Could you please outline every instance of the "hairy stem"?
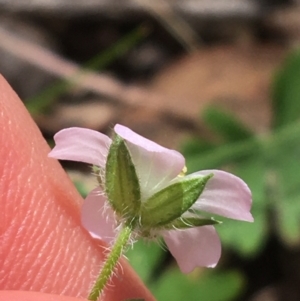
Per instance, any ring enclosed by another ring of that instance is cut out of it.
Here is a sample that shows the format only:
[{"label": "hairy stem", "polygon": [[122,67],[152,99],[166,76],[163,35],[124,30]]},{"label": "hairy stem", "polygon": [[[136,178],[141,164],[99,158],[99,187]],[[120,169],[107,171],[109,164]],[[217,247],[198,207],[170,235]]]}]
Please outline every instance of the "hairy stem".
[{"label": "hairy stem", "polygon": [[121,255],[122,255],[123,249],[127,244],[132,232],[132,225],[124,225],[119,234],[111,250],[97,279],[88,297],[88,300],[96,301],[102,292],[113,273],[116,265]]}]

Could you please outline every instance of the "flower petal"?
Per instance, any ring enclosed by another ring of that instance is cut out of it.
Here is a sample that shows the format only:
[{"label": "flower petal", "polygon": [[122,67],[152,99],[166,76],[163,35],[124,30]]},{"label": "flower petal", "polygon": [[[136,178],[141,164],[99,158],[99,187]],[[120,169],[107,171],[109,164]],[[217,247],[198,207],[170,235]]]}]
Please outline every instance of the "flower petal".
[{"label": "flower petal", "polygon": [[142,199],[145,200],[156,192],[164,187],[181,172],[185,165],[185,159],[179,152],[165,148],[157,144],[156,143],[141,136],[124,126],[117,124],[114,128],[115,132],[124,139],[129,150],[139,178],[141,189]]},{"label": "flower petal", "polygon": [[58,159],[65,160],[78,161],[87,163],[95,165],[101,167],[105,168],[106,159],[108,152],[109,147],[111,143],[111,139],[105,135],[99,132],[93,130],[81,128],[74,127],[70,128],[64,129],[58,132],[54,137],[56,145],[49,154],[49,156]]},{"label": "flower petal", "polygon": [[215,267],[218,262],[221,255],[221,245],[219,237],[213,226],[204,226],[200,227],[192,228],[185,230],[175,230],[165,231],[163,234],[164,239],[171,253],[174,257],[183,273],[189,273],[195,268],[200,266],[211,267]]},{"label": "flower petal", "polygon": [[81,210],[81,219],[83,227],[89,232],[92,237],[106,241],[108,243],[112,242],[115,237],[115,232],[114,232],[116,225],[116,219],[113,211],[107,204],[106,198],[100,188],[95,188],[97,189],[92,190],[84,201]]},{"label": "flower petal", "polygon": [[206,170],[194,173],[188,176],[200,175],[204,176],[212,173],[214,175],[208,182],[204,190],[192,208],[195,209],[211,213],[238,220],[242,220],[252,222],[253,218],[250,212],[252,202],[251,191],[244,181],[230,173],[218,170]]}]

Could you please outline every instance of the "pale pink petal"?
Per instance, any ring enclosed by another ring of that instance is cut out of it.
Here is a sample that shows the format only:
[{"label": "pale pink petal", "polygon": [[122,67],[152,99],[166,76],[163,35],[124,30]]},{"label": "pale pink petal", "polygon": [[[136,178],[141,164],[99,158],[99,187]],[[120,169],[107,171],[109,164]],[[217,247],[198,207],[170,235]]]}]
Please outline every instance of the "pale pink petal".
[{"label": "pale pink petal", "polygon": [[238,220],[242,220],[252,222],[253,218],[250,212],[252,202],[251,191],[244,181],[230,173],[218,170],[205,170],[203,171],[197,172],[187,176],[188,177],[198,176],[200,175],[204,176],[212,173],[214,175],[208,182],[204,190],[192,208],[203,211]]},{"label": "pale pink petal", "polygon": [[105,135],[99,132],[93,130],[81,128],[74,127],[61,130],[54,137],[54,139],[56,144],[48,156],[54,158],[63,160],[78,161],[87,163],[95,165],[104,168],[106,163],[106,159],[108,152],[109,147],[111,143],[111,139]]},{"label": "pale pink petal", "polygon": [[185,230],[175,230],[165,231],[163,234],[164,239],[171,253],[174,257],[183,273],[190,273],[194,268],[203,266],[208,267],[215,267],[218,262],[221,255],[221,245],[219,237],[213,226],[203,226],[201,227],[192,228]]},{"label": "pale pink petal", "polygon": [[109,243],[113,241],[115,237],[115,233],[116,221],[114,213],[107,203],[107,200],[100,188],[97,188],[90,192],[90,193],[84,201],[81,210],[81,219],[83,227],[89,232],[92,237],[103,240]]},{"label": "pale pink petal", "polygon": [[171,180],[177,176],[181,172],[185,165],[185,159],[179,152],[165,148],[157,144],[156,143],[141,136],[124,126],[117,124],[114,128],[115,132],[124,139],[129,150],[139,178],[141,187],[142,199],[146,199],[159,190],[168,185]]}]

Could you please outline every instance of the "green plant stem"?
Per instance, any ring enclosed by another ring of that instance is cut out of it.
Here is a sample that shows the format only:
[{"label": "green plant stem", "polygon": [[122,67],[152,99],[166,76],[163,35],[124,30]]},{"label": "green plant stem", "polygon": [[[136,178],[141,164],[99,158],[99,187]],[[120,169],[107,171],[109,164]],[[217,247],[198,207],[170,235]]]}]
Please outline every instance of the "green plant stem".
[{"label": "green plant stem", "polygon": [[287,150],[292,144],[297,143],[300,136],[300,122],[297,121],[272,132],[262,135],[255,136],[245,140],[223,145],[213,150],[210,150],[200,155],[197,154],[190,157],[187,163],[189,172],[197,171],[200,167],[202,169],[214,167],[229,163],[245,157],[246,156],[256,155],[261,152],[262,147],[270,152],[276,151],[279,148],[285,147]]},{"label": "green plant stem", "polygon": [[97,70],[102,69],[107,66],[112,62],[123,55],[137,44],[149,34],[149,30],[146,26],[140,26],[135,29],[125,36],[111,47],[105,51],[101,53],[83,65],[81,69],[72,76],[65,80],[61,80],[52,85],[48,88],[43,91],[39,94],[27,100],[26,106],[30,113],[33,114],[39,113],[43,111],[49,107],[53,103],[56,98],[67,91],[76,84],[76,82],[80,81],[81,77],[86,71],[91,70]]},{"label": "green plant stem", "polygon": [[128,225],[124,225],[119,234],[111,250],[97,279],[88,297],[88,300],[96,301],[102,292],[113,273],[116,265],[119,259],[122,254],[123,249],[127,244],[132,232],[132,224]]}]

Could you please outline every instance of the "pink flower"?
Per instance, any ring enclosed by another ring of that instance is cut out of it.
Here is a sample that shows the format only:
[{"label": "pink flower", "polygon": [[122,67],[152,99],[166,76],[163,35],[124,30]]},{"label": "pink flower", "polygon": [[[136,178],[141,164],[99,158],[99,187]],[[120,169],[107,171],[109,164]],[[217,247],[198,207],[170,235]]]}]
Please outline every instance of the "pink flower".
[{"label": "pink flower", "polygon": [[[178,178],[185,165],[185,159],[179,152],[165,148],[135,133],[128,128],[117,124],[114,128],[115,133],[124,139],[137,173],[140,185],[141,197],[141,202],[146,200],[155,193],[168,186]],[[241,179],[229,173],[218,170],[203,170],[185,177],[213,175],[208,181],[202,193],[190,210],[182,215],[183,218],[200,211],[215,214],[234,219],[252,222],[253,218],[250,212],[252,200],[249,188]],[[163,237],[170,251],[175,258],[182,272],[188,273],[198,266],[214,267],[220,258],[221,246],[219,238],[214,227],[210,225],[183,229],[161,229],[160,233]],[[85,162],[98,166],[100,170],[105,170],[106,160],[111,142],[110,138],[96,131],[80,128],[68,128],[57,133],[54,137],[56,145],[48,156],[59,159]],[[93,237],[102,239],[111,242],[115,235],[116,228],[118,224],[118,217],[109,205],[104,192],[99,186],[87,196],[82,207],[82,221],[83,225]]]}]

